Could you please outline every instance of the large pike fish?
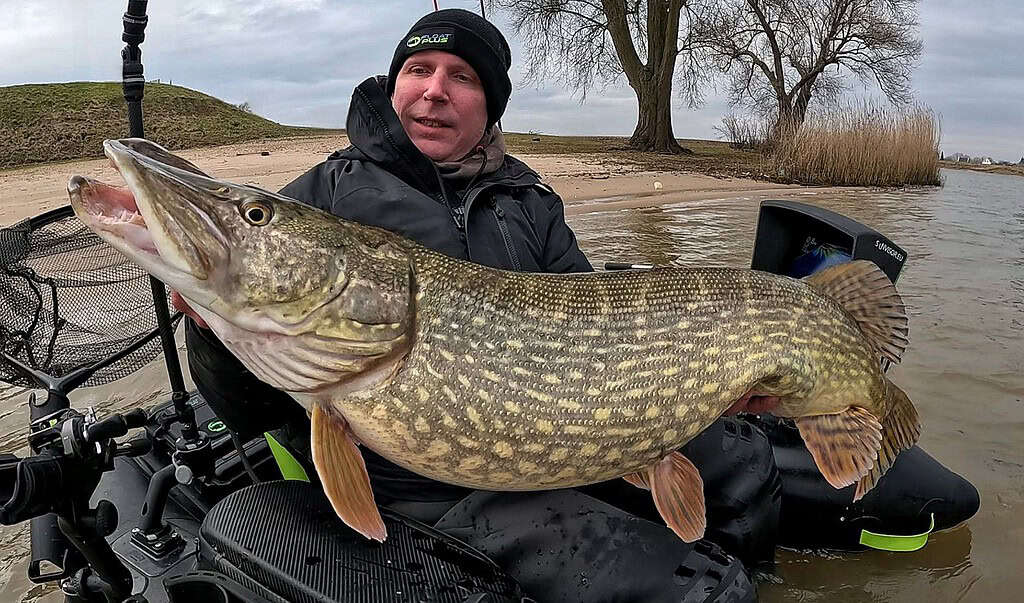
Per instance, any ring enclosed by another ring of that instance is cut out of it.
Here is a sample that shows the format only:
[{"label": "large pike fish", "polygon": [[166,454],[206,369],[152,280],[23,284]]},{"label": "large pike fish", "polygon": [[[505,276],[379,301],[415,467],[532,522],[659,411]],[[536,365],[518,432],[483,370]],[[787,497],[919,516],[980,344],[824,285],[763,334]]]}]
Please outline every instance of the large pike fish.
[{"label": "large pike fish", "polygon": [[859,499],[919,436],[918,416],[908,397],[881,372],[881,360],[898,361],[906,346],[907,320],[903,304],[890,280],[871,262],[851,262],[800,280],[750,270],[703,268],[561,275],[513,273],[450,258],[387,231],[349,222],[276,194],[211,178],[193,165],[146,140],[105,141],[104,151],[128,184],[121,188],[74,176],[67,188],[77,215],[111,245],[181,294],[234,354],[260,379],[290,394],[311,413],[313,459],[325,491],[340,519],[371,539],[386,537],[359,447],[366,446],[398,464],[436,480],[484,490],[535,490],[577,486],[622,477],[650,491],[665,523],[687,542],[701,537],[706,526],[702,482],[694,465],[677,450],[724,413],[755,409],[794,419],[823,476],[837,489],[854,484]]}]

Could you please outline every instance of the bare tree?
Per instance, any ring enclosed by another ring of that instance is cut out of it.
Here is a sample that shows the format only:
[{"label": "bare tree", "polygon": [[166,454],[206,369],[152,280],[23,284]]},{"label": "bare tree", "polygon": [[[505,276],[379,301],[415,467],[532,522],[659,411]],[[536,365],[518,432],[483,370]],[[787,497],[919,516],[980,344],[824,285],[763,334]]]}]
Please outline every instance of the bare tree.
[{"label": "bare tree", "polygon": [[[686,0],[492,0],[492,4],[508,12],[518,34],[524,42],[527,59],[527,79],[535,81],[551,77],[561,78],[568,87],[585,97],[595,84],[608,84],[624,75],[638,98],[638,116],[636,128],[629,142],[630,148],[674,153],[687,152],[678,143],[673,134],[671,119],[672,90],[679,56],[685,57],[677,79],[682,86],[682,93],[692,102],[699,100],[699,85],[704,75],[687,52],[691,15],[685,8]],[[680,35],[681,23],[686,26]]]},{"label": "bare tree", "polygon": [[875,82],[893,104],[905,104],[911,100],[910,76],[922,52],[922,42],[917,36],[917,0],[691,0],[705,3],[707,10],[700,24],[699,43],[705,55],[727,78],[731,98],[734,103],[749,105],[765,116],[775,113],[777,124],[800,125],[813,98],[824,103],[836,101],[844,88],[845,77],[852,74],[867,84]]}]

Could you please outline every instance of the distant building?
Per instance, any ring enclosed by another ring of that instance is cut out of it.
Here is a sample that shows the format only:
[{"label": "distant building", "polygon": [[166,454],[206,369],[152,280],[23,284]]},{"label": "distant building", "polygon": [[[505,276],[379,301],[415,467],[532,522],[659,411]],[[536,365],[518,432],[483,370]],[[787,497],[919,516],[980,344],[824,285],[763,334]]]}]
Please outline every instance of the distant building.
[{"label": "distant building", "polygon": [[992,165],[993,161],[991,157],[984,157],[982,158],[981,159],[981,164],[984,165]]}]

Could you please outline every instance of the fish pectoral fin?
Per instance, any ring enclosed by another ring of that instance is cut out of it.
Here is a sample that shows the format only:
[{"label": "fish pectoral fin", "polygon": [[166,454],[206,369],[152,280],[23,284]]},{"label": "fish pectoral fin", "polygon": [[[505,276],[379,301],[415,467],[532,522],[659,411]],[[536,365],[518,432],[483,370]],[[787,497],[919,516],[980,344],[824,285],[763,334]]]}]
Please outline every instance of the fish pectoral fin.
[{"label": "fish pectoral fin", "polygon": [[649,468],[647,472],[655,505],[666,524],[684,541],[693,542],[703,537],[706,525],[705,508],[702,479],[692,462],[676,450]]},{"label": "fish pectoral fin", "polygon": [[650,490],[650,485],[648,479],[648,473],[645,471],[639,471],[623,476],[623,479],[634,486],[643,489]]},{"label": "fish pectoral fin", "polygon": [[834,487],[838,489],[851,485],[870,473],[881,445],[881,426],[876,417],[861,407],[852,406],[837,414],[802,417],[795,421],[801,435],[817,466],[827,481]]},{"label": "fish pectoral fin", "polygon": [[920,433],[920,422],[916,409],[903,391],[886,379],[886,396],[889,400],[889,411],[882,423],[881,445],[876,462],[870,471],[858,481],[853,501],[860,500],[876,483],[892,465],[900,452],[913,446],[918,440]]},{"label": "fish pectoral fin", "polygon": [[315,404],[312,413],[312,432],[311,445],[314,464],[325,492],[335,512],[348,526],[370,539],[382,542],[386,539],[386,529],[375,502],[364,460],[345,419],[324,408],[319,404]]}]

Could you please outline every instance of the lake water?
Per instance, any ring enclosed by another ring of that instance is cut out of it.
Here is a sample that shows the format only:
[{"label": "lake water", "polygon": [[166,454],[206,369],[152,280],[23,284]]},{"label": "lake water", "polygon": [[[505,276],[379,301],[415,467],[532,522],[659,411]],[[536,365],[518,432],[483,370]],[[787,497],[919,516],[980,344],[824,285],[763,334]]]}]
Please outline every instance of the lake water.
[{"label": "lake water", "polygon": [[[944,464],[969,479],[981,492],[981,510],[967,525],[932,535],[926,548],[912,553],[867,552],[851,554],[779,550],[775,575],[759,583],[762,601],[1017,601],[1024,592],[1024,385],[1024,177],[946,170],[944,188],[897,191],[816,192],[812,189],[783,197],[821,205],[872,226],[906,249],[910,257],[897,283],[910,312],[910,349],[889,375],[915,400],[924,425],[920,445]],[[608,261],[637,261],[678,265],[749,266],[759,198],[733,198],[644,208],[583,213],[569,218],[582,246],[595,265]],[[56,594],[26,582],[28,527],[0,528],[0,601],[57,600]],[[74,402],[104,409],[125,408],[166,395],[166,376],[156,363],[117,384],[77,392]],[[25,391],[0,387],[0,452],[21,452],[26,422]]]}]

